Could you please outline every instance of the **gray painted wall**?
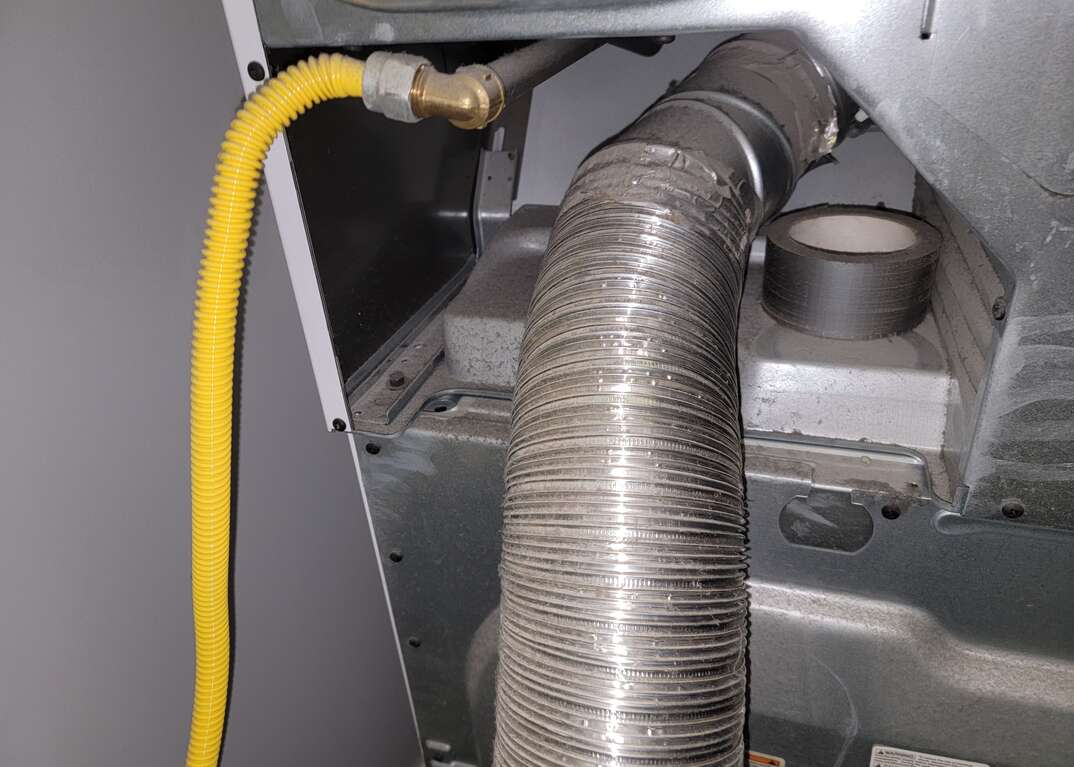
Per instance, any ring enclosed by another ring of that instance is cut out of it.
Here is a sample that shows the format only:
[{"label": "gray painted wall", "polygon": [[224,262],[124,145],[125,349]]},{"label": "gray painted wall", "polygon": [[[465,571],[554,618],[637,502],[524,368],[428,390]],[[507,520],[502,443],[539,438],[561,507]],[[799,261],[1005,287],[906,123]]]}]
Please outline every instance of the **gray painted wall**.
[{"label": "gray painted wall", "polygon": [[[0,5],[0,169],[0,430],[0,764],[22,767],[182,764],[192,683],[189,569],[187,386],[191,305],[203,221],[216,147],[241,94],[222,13],[216,0],[180,2],[8,0]],[[234,692],[224,765],[412,765],[417,759],[406,700],[349,452],[343,438],[322,432],[319,406],[271,210],[264,203],[253,250],[244,348],[235,584],[237,616]]]},{"label": "gray painted wall", "polygon": [[[688,74],[716,44],[728,36],[721,34],[682,35],[653,58],[644,58],[607,45],[537,88],[534,92],[516,204],[559,204],[579,162],[600,142],[622,129],[665,91],[670,82]],[[843,144],[834,152],[839,164],[824,166],[804,177],[789,203],[787,209],[827,202],[874,204],[884,202],[889,208],[911,209],[914,171],[902,153],[880,132],[871,132]]]}]

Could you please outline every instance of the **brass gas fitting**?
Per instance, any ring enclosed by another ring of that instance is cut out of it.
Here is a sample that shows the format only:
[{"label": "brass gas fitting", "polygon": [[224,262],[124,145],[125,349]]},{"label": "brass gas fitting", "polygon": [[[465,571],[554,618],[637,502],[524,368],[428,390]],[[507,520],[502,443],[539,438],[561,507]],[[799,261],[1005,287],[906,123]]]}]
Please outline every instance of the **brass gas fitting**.
[{"label": "brass gas fitting", "polygon": [[473,65],[461,67],[454,74],[445,74],[438,71],[430,63],[419,67],[414,77],[409,96],[411,110],[418,118],[433,117],[444,117],[457,127],[465,129],[483,129],[503,112],[506,100],[504,84],[496,72],[486,65]]}]

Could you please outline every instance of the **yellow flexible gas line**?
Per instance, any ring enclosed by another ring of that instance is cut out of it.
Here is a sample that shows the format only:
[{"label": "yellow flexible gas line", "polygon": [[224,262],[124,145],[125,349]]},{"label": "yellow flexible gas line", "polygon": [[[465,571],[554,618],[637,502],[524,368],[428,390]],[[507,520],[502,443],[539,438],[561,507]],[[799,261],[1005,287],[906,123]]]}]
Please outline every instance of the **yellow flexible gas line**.
[{"label": "yellow flexible gas line", "polygon": [[265,156],[276,134],[311,106],[329,99],[362,96],[363,62],[337,54],[326,54],[297,63],[267,82],[242,106],[228,129],[219,154],[210,202],[196,297],[192,350],[191,391],[192,589],[196,653],[195,690],[186,764],[190,767],[213,767],[217,766],[226,710],[230,664],[229,587],[233,374],[238,299],[256,193]]}]

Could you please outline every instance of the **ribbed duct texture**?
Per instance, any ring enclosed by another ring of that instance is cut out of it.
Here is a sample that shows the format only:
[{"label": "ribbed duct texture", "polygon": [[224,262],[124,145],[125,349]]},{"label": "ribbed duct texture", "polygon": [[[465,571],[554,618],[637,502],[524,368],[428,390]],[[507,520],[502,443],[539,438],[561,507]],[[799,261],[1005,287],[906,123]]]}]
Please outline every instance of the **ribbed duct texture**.
[{"label": "ribbed duct texture", "polygon": [[746,610],[742,465],[736,361],[737,314],[744,266],[757,202],[745,181],[694,152],[647,142],[626,141],[606,147],[583,164],[564,202],[536,288],[516,389],[503,533],[501,659],[498,681],[496,765],[527,767],[542,765],[689,766],[741,765],[745,683],[744,659]]},{"label": "ribbed duct texture", "polygon": [[497,683],[495,763],[499,767],[741,767],[745,708],[746,610],[742,460],[736,355],[737,317],[746,253],[761,219],[779,209],[800,174],[834,146],[847,104],[825,72],[786,34],[741,37],[717,47],[689,77],[581,166],[559,212],[535,291],[521,354],[507,467],[503,541],[500,663]]}]

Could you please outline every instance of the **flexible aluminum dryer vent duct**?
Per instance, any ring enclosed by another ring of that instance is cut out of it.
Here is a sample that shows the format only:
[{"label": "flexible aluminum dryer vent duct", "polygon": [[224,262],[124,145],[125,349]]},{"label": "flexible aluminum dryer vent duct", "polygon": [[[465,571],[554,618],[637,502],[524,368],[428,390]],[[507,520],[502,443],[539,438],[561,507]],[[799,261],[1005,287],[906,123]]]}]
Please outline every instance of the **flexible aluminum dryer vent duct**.
[{"label": "flexible aluminum dryer vent duct", "polygon": [[502,767],[549,765],[741,765],[744,711],[746,612],[742,459],[736,357],[737,316],[746,255],[759,225],[782,205],[800,174],[836,144],[841,112],[839,90],[790,36],[739,37],[715,49],[691,75],[629,128],[583,163],[567,192],[536,287],[521,356],[508,461],[503,539],[500,665],[497,684],[495,762]]}]

